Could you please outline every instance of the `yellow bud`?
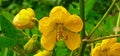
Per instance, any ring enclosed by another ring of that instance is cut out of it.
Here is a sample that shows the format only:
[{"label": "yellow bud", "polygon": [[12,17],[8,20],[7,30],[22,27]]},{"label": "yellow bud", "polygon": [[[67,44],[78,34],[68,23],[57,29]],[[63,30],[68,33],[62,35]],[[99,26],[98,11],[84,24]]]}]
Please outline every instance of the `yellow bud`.
[{"label": "yellow bud", "polygon": [[20,12],[15,16],[13,20],[13,24],[18,28],[23,29],[29,28],[33,28],[35,24],[35,15],[34,11],[30,8],[25,9],[20,10]]},{"label": "yellow bud", "polygon": [[24,46],[24,50],[28,53],[33,53],[38,50],[37,40],[35,38],[31,38]]},{"label": "yellow bud", "polygon": [[33,56],[52,56],[52,52],[51,51],[43,50],[44,51],[40,51],[36,54]]}]

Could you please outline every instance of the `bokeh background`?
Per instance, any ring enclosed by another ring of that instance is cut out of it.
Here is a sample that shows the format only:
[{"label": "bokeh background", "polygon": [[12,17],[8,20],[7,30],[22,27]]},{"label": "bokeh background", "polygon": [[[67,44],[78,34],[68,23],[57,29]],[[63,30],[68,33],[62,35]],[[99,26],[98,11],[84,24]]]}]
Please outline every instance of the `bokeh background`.
[{"label": "bokeh background", "polygon": [[[0,14],[2,15],[11,22],[12,22],[12,21],[14,17],[21,9],[25,8],[29,8],[29,7],[31,8],[35,11],[36,17],[39,21],[42,17],[47,16],[48,16],[51,9],[55,6],[64,6],[71,14],[75,14],[80,15],[80,5],[79,0],[0,0]],[[92,30],[102,17],[109,7],[112,2],[112,0],[84,0],[85,12],[85,29],[87,34],[89,34]],[[107,17],[106,18],[102,23],[98,29],[97,29],[92,37],[92,38],[96,38],[104,36],[108,36],[109,35],[114,34],[114,30],[116,25],[117,20],[119,11],[116,6],[114,6]],[[58,47],[63,44],[61,43],[63,42],[58,42],[57,46],[55,50],[55,55],[58,56],[69,56],[70,52],[66,47],[64,44],[62,47]],[[38,30],[37,25],[33,30],[32,28],[32,33],[28,30],[23,30],[29,35],[31,35],[35,33],[41,34]],[[86,49],[86,56],[89,56],[91,49],[90,51],[91,45],[90,47],[89,43]],[[7,51],[9,51],[6,56],[11,56],[13,55],[13,51],[11,49]],[[0,56],[3,56],[4,50],[4,48],[0,48]],[[1,25],[0,27],[0,35],[1,37],[3,33],[1,29]],[[25,41],[21,42],[24,45],[25,44],[27,40],[23,40]],[[117,3],[120,8],[120,1],[117,2]],[[74,55],[76,55],[77,49],[75,53],[74,51]],[[98,42],[94,42],[97,43],[102,41],[96,41]],[[118,37],[118,41],[120,41],[119,39]],[[32,56],[32,54],[30,55]]]}]

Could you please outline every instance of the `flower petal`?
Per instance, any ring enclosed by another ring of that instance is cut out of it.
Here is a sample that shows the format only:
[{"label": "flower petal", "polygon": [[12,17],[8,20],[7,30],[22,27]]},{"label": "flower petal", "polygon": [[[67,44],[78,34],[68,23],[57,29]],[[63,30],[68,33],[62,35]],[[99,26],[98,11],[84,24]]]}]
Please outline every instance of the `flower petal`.
[{"label": "flower petal", "polygon": [[113,44],[113,45],[110,49],[110,55],[113,56],[120,56],[120,43],[117,43]]},{"label": "flower petal", "polygon": [[23,25],[27,25],[25,24],[29,23],[29,19],[30,17],[29,16],[25,16],[26,12],[25,8],[24,10],[23,8],[15,17],[13,20],[13,23],[17,23]]},{"label": "flower petal", "polygon": [[54,23],[49,20],[52,20],[47,17],[43,17],[39,22],[39,30],[44,34],[42,35],[47,35],[49,33],[54,29],[55,25],[55,23]]},{"label": "flower petal", "polygon": [[27,28],[33,28],[34,26],[35,20],[33,19],[35,15],[33,10],[30,8],[25,9],[20,10],[20,12],[15,16],[13,20],[13,24],[18,28],[24,29]]},{"label": "flower petal", "polygon": [[80,46],[81,42],[80,35],[78,33],[74,33],[69,31],[64,31],[63,35],[66,46],[71,50],[74,50]]},{"label": "flower petal", "polygon": [[102,41],[101,46],[102,47],[101,50],[111,49],[109,48],[114,44],[115,44],[117,39],[116,38],[112,38],[110,39],[106,39]]},{"label": "flower petal", "polygon": [[49,15],[51,18],[52,19],[56,20],[58,24],[59,23],[64,23],[64,20],[68,20],[68,19],[70,15],[69,13],[64,7],[60,6],[55,6],[57,7],[54,7],[51,11]]},{"label": "flower petal", "polygon": [[71,15],[68,20],[65,21],[64,26],[66,28],[71,31],[76,32],[77,32],[81,31],[83,27],[83,23],[80,17],[76,15]]},{"label": "flower petal", "polygon": [[52,52],[51,51],[43,50],[44,51],[40,51],[36,54],[33,56],[52,56]]},{"label": "flower petal", "polygon": [[29,8],[25,9],[27,10],[27,14],[31,17],[35,17],[35,13],[34,13],[33,9]]},{"label": "flower petal", "polygon": [[42,35],[41,40],[41,45],[47,50],[53,50],[54,47],[56,42],[56,31],[52,31],[54,32],[51,32],[47,35],[46,36]]},{"label": "flower petal", "polygon": [[92,48],[91,55],[92,56],[100,56],[100,50],[101,52],[100,48],[102,47],[98,46],[94,46],[96,47],[93,49]]}]

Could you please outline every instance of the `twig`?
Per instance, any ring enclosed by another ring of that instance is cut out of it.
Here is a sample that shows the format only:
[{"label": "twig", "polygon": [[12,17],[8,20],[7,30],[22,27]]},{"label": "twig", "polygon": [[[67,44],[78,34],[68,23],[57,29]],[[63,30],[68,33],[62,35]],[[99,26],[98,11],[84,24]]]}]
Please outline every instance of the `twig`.
[{"label": "twig", "polygon": [[105,39],[113,38],[120,37],[120,34],[116,35],[113,35],[101,37],[94,39],[89,39],[89,40],[87,39],[83,39],[82,41],[90,43],[94,43],[93,42]]},{"label": "twig", "polygon": [[115,4],[118,10],[120,11],[120,9],[117,3]]},{"label": "twig", "polygon": [[94,28],[91,32],[88,37],[89,40],[90,38],[96,30],[100,25],[102,22],[106,17],[109,13],[113,7],[116,1],[117,0],[114,0],[106,12],[101,19]]},{"label": "twig", "polygon": [[26,53],[22,51],[24,50],[21,50],[16,47],[12,48],[17,52],[21,54],[23,56],[27,56],[27,54],[24,54]]},{"label": "twig", "polygon": [[[112,3],[108,9],[99,22],[97,24],[86,39],[90,39],[90,38],[96,30],[99,27],[103,20],[105,19],[105,17],[108,15],[112,8],[112,9],[115,3],[117,1],[115,0]],[[86,48],[87,42],[86,41],[83,41],[82,46],[81,46],[80,55],[79,56],[84,56],[85,48]],[[81,9],[84,9],[84,0],[79,0],[80,3],[80,7]],[[84,32],[82,32],[83,33],[83,36],[82,37],[85,38],[85,33],[84,33],[85,31],[84,31],[84,28],[83,29]],[[85,11],[83,10],[83,12]],[[82,14],[82,11],[81,14]],[[84,18],[83,19],[84,20]],[[83,8],[82,8],[83,7]],[[84,13],[83,13],[84,14]],[[84,17],[84,16],[83,17]],[[85,24],[84,24],[85,25]],[[84,37],[83,36],[84,36]]]}]

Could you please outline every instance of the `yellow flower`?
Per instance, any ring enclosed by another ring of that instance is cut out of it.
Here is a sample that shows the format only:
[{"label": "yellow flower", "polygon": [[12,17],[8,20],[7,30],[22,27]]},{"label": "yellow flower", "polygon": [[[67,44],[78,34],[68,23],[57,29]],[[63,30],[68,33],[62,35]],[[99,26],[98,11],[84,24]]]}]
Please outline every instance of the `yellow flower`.
[{"label": "yellow flower", "polygon": [[61,39],[65,41],[65,43],[70,50],[74,50],[79,47],[79,46],[81,42],[80,36],[79,36],[78,32],[82,30],[83,26],[83,23],[80,17],[74,14],[72,16],[64,7],[60,6],[55,6],[57,7],[54,7],[51,11],[49,15],[49,17],[43,17],[39,22],[39,29],[42,33],[43,34],[41,40],[41,45],[47,50],[52,50],[54,47],[55,43],[59,40],[61,40]]},{"label": "yellow flower", "polygon": [[36,54],[33,56],[52,56],[52,52],[51,51],[43,50],[44,51],[40,51]]},{"label": "yellow flower", "polygon": [[91,52],[91,56],[120,56],[119,51],[120,53],[120,43],[117,43],[116,40],[118,39],[114,38],[110,38],[112,39],[107,39],[103,40],[101,45],[97,46],[95,46],[95,47]]},{"label": "yellow flower", "polygon": [[35,23],[35,15],[34,11],[30,8],[25,9],[20,10],[20,12],[15,16],[13,20],[13,24],[18,28],[23,29],[29,28],[33,28]]},{"label": "yellow flower", "polygon": [[104,51],[105,50],[109,50],[112,45],[116,43],[117,39],[116,38],[112,38],[110,39],[106,39],[102,41],[101,46],[102,48],[100,49]]},{"label": "yellow flower", "polygon": [[100,48],[102,47],[98,46],[94,46],[96,47],[92,50],[91,55],[92,56],[99,56],[100,54]]},{"label": "yellow flower", "polygon": [[112,47],[111,45],[110,51],[110,55],[113,56],[120,56],[120,43],[115,43],[115,45],[114,43]]}]

